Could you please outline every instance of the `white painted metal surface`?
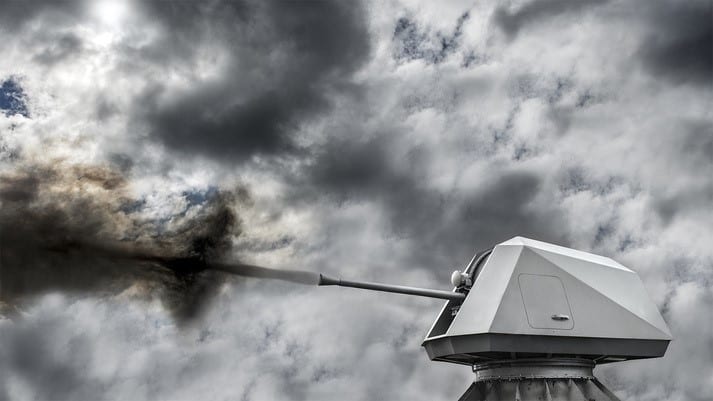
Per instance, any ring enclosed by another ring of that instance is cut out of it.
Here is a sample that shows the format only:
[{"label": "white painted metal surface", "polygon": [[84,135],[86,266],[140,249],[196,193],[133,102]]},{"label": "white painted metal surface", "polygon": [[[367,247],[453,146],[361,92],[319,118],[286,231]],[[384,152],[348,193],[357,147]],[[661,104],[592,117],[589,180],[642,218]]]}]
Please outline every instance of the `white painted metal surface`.
[{"label": "white painted metal surface", "polygon": [[489,257],[479,269],[468,295],[454,317],[447,317],[451,312],[450,303],[443,310],[424,342],[431,358],[448,361],[448,354],[457,355],[449,361],[460,363],[477,363],[478,355],[504,351],[506,346],[515,345],[509,352],[524,353],[547,353],[584,355],[604,361],[610,355],[612,360],[630,359],[662,356],[672,336],[656,306],[649,297],[642,282],[636,273],[609,258],[520,237],[516,237],[495,246]]}]

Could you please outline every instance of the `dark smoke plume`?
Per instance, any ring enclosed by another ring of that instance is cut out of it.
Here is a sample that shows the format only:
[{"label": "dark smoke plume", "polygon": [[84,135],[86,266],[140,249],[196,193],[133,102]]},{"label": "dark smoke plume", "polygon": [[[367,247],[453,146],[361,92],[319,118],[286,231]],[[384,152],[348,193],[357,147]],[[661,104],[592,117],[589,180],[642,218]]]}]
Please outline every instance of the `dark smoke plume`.
[{"label": "dark smoke plume", "polygon": [[241,276],[269,279],[274,279],[308,285],[317,285],[319,281],[319,274],[313,272],[297,270],[287,270],[275,269],[246,264],[214,263],[209,265],[210,268]]},{"label": "dark smoke plume", "polygon": [[[31,166],[10,174],[0,175],[0,305],[12,309],[34,296],[51,291],[76,292],[119,293],[130,288],[144,296],[158,295],[179,322],[186,322],[198,315],[225,276],[210,267],[213,262],[224,260],[233,240],[241,231],[239,220],[231,206],[245,196],[244,192],[218,191],[198,207],[197,212],[179,214],[168,221],[157,221],[141,217],[132,206],[141,202],[128,195],[126,177],[108,168],[91,166],[56,166]],[[245,271],[247,275],[258,276],[254,267]],[[224,268],[234,273],[244,271],[236,267]]]}]

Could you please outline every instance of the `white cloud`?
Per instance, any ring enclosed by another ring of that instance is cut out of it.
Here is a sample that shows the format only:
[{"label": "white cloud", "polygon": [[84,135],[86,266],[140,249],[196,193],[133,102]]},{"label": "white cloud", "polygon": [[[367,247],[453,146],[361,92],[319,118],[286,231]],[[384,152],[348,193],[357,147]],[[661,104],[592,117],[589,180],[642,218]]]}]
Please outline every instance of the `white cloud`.
[{"label": "white cloud", "polygon": [[[156,82],[166,87],[161,101],[177,101],[236,72],[231,61],[249,69],[251,60],[282,60],[279,52],[268,56],[229,42],[219,26],[201,25],[194,44],[191,34],[172,44],[168,30],[137,6],[122,14],[99,7],[99,22],[79,12],[74,19],[60,18],[51,8],[32,17],[29,23],[0,33],[0,79],[17,75],[28,95],[31,118],[0,116],[2,169],[9,172],[28,164],[58,160],[67,165],[108,163],[119,153],[133,162],[129,175],[133,196],[146,201],[141,213],[155,219],[179,214],[187,208],[181,193],[192,189],[248,187],[252,201],[238,205],[245,233],[234,243],[240,257],[269,265],[342,273],[347,277],[443,288],[453,267],[465,263],[476,249],[524,232],[604,254],[639,272],[676,336],[665,358],[600,367],[602,378],[625,400],[701,400],[713,391],[710,311],[713,306],[713,240],[710,87],[673,82],[651,73],[637,55],[654,20],[632,16],[631,7],[617,2],[559,13],[551,19],[538,13],[508,36],[493,17],[497,4],[432,5],[370,2],[366,10],[372,51],[356,73],[338,82],[349,89],[330,89],[324,99],[332,105],[294,124],[300,150],[231,160],[200,151],[177,153],[149,134],[145,123],[136,120],[137,106]],[[12,399],[335,399],[454,399],[469,385],[469,369],[430,363],[418,345],[439,307],[437,302],[347,290],[294,288],[282,283],[248,281],[226,285],[195,329],[178,329],[159,301],[141,301],[129,295],[49,295],[31,301],[22,320],[0,320],[1,390]],[[427,57],[395,60],[394,30],[400,17],[409,18],[426,40],[423,54],[437,54],[440,37],[451,35],[463,13],[470,12],[457,45],[436,62]],[[259,85],[235,75],[235,84],[249,99]],[[81,44],[64,48],[52,37],[75,35]],[[336,171],[343,160],[361,165],[359,171]],[[270,71],[245,73],[261,82]],[[43,354],[30,354],[32,339]],[[317,173],[338,179],[317,181]],[[233,50],[244,59],[230,61]],[[338,154],[332,159],[320,157],[326,152]],[[514,12],[530,2],[507,9]]]}]

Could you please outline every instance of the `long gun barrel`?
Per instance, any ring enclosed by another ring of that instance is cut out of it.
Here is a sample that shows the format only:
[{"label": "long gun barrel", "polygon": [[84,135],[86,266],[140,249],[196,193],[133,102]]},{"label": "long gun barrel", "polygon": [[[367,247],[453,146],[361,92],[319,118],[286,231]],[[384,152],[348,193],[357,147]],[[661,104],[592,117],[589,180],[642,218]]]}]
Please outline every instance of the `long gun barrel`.
[{"label": "long gun barrel", "polygon": [[350,281],[333,278],[320,274],[318,285],[323,286],[333,285],[379,291],[397,293],[420,296],[443,299],[461,302],[465,299],[466,295],[462,293],[456,292],[420,288],[396,285],[383,284],[379,283]]}]

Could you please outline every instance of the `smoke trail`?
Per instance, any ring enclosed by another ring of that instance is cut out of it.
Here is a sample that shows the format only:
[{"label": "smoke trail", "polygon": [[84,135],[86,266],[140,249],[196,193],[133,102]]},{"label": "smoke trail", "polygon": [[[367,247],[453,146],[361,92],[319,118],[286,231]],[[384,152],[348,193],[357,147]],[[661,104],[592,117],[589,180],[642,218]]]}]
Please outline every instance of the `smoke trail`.
[{"label": "smoke trail", "polygon": [[232,206],[246,194],[219,190],[203,203],[165,219],[147,218],[137,210],[142,200],[132,198],[126,189],[128,179],[120,173],[104,166],[64,165],[58,163],[52,166],[40,165],[25,166],[10,174],[0,175],[0,306],[11,309],[35,296],[50,291],[75,292],[117,293],[138,284],[144,297],[159,296],[179,323],[189,321],[198,316],[226,277],[208,266],[211,261],[225,259],[233,241],[241,232],[240,221]]},{"label": "smoke trail", "polygon": [[308,285],[317,285],[319,281],[319,274],[307,271],[293,270],[286,270],[276,269],[246,264],[236,264],[217,263],[209,265],[209,268],[222,271],[241,276],[269,279],[274,279]]},{"label": "smoke trail", "polygon": [[92,247],[99,253],[106,257],[144,262],[153,262],[165,267],[178,274],[188,274],[211,270],[224,272],[239,276],[266,279],[272,279],[307,285],[318,285],[320,275],[311,271],[278,269],[244,263],[206,260],[200,256],[178,257],[170,257],[152,254],[146,251],[128,247],[113,247],[99,246],[87,244],[87,247]]}]

